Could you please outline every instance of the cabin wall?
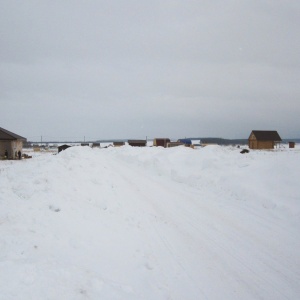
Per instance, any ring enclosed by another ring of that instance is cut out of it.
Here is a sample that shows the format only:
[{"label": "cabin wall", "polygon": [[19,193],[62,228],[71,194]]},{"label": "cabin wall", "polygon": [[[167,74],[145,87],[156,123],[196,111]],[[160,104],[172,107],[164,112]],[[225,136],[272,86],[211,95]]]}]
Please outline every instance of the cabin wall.
[{"label": "cabin wall", "polygon": [[130,146],[135,147],[144,147],[147,145],[144,143],[129,143]]},{"label": "cabin wall", "polygon": [[170,142],[168,143],[167,144],[167,148],[176,147],[177,146],[181,146],[185,144],[178,142]]},{"label": "cabin wall", "polygon": [[258,149],[258,142],[255,140],[249,140],[248,145],[250,149]]},{"label": "cabin wall", "polygon": [[18,159],[18,151],[21,151],[22,154],[23,142],[18,140],[8,141],[8,140],[6,141],[0,141],[0,157],[4,157],[5,155],[5,151],[7,150],[9,159]]},{"label": "cabin wall", "polygon": [[12,146],[12,155],[13,155],[12,159],[18,159],[18,152],[20,151],[22,154],[23,143],[22,141],[16,140],[14,142],[13,140],[11,144]]},{"label": "cabin wall", "polygon": [[274,142],[272,141],[258,141],[253,139],[249,139],[248,144],[249,148],[252,149],[274,149]]},{"label": "cabin wall", "polygon": [[125,145],[125,142],[113,142],[114,147],[120,147]]},{"label": "cabin wall", "polygon": [[272,141],[258,141],[258,149],[274,149],[274,142]]},{"label": "cabin wall", "polygon": [[8,157],[11,157],[12,153],[11,146],[11,141],[0,141],[0,156],[1,158],[5,156],[5,153],[6,149],[8,153]]}]

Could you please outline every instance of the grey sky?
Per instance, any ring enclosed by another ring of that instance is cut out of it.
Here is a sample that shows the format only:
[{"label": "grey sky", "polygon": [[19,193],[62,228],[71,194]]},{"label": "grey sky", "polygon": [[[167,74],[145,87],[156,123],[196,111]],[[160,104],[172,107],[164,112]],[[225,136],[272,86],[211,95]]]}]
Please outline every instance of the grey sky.
[{"label": "grey sky", "polygon": [[45,140],[60,139],[85,139],[166,137],[175,138],[189,136],[215,136],[227,138],[247,138],[252,129],[264,129],[277,130],[283,138],[300,137],[300,0],[201,1],[153,0],[80,1],[76,0],[52,1],[22,1],[0,0],[0,126],[33,140],[42,135]]}]

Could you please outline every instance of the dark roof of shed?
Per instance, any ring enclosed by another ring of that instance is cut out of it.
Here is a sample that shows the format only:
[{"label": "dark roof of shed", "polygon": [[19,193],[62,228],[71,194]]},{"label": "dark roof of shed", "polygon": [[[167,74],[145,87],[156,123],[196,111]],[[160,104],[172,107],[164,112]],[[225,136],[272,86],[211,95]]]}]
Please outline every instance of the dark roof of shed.
[{"label": "dark roof of shed", "polygon": [[262,141],[267,141],[265,140],[272,141],[282,141],[282,140],[277,131],[273,131],[257,130],[253,130],[252,132],[255,136],[257,140]]},{"label": "dark roof of shed", "polygon": [[9,131],[5,129],[0,127],[0,140],[18,140],[27,141],[27,139],[23,137]]},{"label": "dark roof of shed", "polygon": [[128,140],[128,143],[145,143],[148,141],[144,140]]}]

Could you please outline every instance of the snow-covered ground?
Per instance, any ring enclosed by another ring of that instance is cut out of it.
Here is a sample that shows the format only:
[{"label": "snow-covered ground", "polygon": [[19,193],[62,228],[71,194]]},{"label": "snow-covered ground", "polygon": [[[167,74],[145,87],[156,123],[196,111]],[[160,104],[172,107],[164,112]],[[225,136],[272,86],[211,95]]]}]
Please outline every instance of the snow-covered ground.
[{"label": "snow-covered ground", "polygon": [[282,148],[274,151],[255,151],[242,155],[239,148],[214,146],[192,149],[181,147],[167,149],[151,147],[143,148],[124,147],[103,149],[84,147],[72,147],[55,156],[50,152],[34,153],[32,159],[17,161],[0,161],[0,299],[169,299],[300,299],[300,156],[299,145],[294,149]]}]

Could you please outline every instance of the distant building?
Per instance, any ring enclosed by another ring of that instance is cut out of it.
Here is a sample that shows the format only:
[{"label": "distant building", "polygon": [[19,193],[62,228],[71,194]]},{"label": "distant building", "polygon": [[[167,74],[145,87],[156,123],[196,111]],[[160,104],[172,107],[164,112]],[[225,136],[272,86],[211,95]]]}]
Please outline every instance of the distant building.
[{"label": "distant building", "polygon": [[289,144],[289,148],[295,148],[295,142],[290,141]]},{"label": "distant building", "polygon": [[250,149],[274,149],[274,148],[276,144],[281,142],[282,140],[277,131],[271,131],[257,130],[253,130],[250,135],[248,139],[248,144]]},{"label": "distant building", "polygon": [[170,143],[170,139],[168,138],[155,138],[153,141],[153,146],[160,146],[166,148],[168,143]]},{"label": "distant building", "polygon": [[167,148],[175,147],[185,145],[183,143],[179,142],[170,142],[168,143],[167,144]]},{"label": "distant building", "polygon": [[92,146],[92,148],[96,148],[94,147],[99,148],[100,148],[100,143],[93,143]]},{"label": "distant building", "polygon": [[58,153],[71,147],[70,145],[64,144],[65,145],[58,146]]},{"label": "distant building", "polygon": [[136,147],[145,147],[147,145],[147,141],[145,140],[128,140],[128,144],[131,146]]},{"label": "distant building", "polygon": [[23,142],[27,142],[27,139],[23,137],[9,131],[5,129],[0,127],[0,157],[7,157],[7,159],[19,159],[22,153],[23,146]]},{"label": "distant building", "polygon": [[121,141],[115,141],[114,143],[113,141],[113,146],[116,147],[120,147],[125,145],[125,142]]},{"label": "distant building", "polygon": [[191,146],[192,144],[192,143],[191,139],[180,139],[177,141],[185,145],[186,146]]}]

